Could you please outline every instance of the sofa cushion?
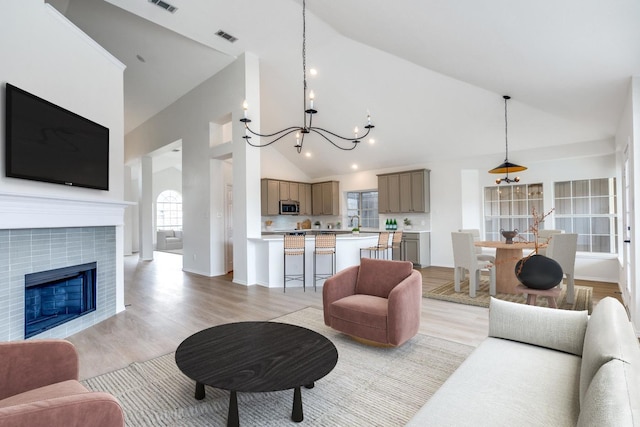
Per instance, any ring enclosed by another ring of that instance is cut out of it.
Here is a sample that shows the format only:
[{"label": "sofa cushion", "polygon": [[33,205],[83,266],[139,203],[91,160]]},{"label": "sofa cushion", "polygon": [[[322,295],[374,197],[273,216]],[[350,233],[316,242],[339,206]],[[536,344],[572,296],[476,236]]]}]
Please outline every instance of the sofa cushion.
[{"label": "sofa cushion", "polygon": [[489,336],[517,341],[545,347],[577,355],[582,355],[585,332],[588,321],[588,311],[577,311],[563,310],[519,304],[491,298],[490,305],[490,313]]},{"label": "sofa cushion", "polygon": [[81,383],[75,380],[64,381],[31,390],[0,400],[0,408],[2,408],[41,401],[60,397],[89,392]]},{"label": "sofa cushion", "polygon": [[599,301],[593,311],[588,323],[585,335],[582,365],[580,376],[580,402],[582,406],[587,391],[592,380],[600,368],[605,364],[614,359],[629,363],[640,364],[640,349],[637,338],[623,306],[619,301],[610,296]]},{"label": "sofa cushion", "polygon": [[393,288],[412,273],[413,265],[410,261],[397,261],[362,258],[359,269],[356,285],[356,293],[361,294],[371,295],[383,298],[387,298]]},{"label": "sofa cushion", "polygon": [[418,412],[407,425],[412,427],[433,426],[520,426],[575,426],[579,416],[578,393],[578,380],[581,360],[579,356],[513,341],[489,337],[483,341]]},{"label": "sofa cushion", "polygon": [[632,426],[640,424],[640,366],[614,359],[601,366],[591,381],[581,405],[578,427],[623,426]]}]

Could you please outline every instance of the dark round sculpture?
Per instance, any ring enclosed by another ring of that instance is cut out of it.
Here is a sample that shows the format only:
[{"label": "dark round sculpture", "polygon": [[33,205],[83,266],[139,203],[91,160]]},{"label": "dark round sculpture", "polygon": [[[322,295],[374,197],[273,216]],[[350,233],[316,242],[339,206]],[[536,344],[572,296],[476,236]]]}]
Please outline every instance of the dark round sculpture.
[{"label": "dark round sculpture", "polygon": [[515,270],[516,277],[524,285],[529,288],[541,290],[545,290],[553,288],[561,282],[563,278],[563,272],[561,266],[554,260],[542,255],[536,254],[526,258],[522,258],[516,263]]}]

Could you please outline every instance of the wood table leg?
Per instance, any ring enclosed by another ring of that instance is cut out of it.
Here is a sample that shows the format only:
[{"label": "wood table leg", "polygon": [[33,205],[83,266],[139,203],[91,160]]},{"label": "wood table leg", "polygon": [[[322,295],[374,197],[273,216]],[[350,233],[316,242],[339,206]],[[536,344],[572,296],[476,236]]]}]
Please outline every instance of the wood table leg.
[{"label": "wood table leg", "polygon": [[496,272],[496,289],[498,293],[509,293],[514,294],[516,293],[515,288],[519,283],[519,282],[515,274],[515,265],[523,256],[523,252],[521,248],[516,247],[512,249],[500,248],[496,248],[496,260],[495,264]]}]

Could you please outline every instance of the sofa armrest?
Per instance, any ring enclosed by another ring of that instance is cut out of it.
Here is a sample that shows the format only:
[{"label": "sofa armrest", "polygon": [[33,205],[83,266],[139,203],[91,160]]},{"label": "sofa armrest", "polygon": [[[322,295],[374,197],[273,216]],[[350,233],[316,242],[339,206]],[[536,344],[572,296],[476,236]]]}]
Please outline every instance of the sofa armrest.
[{"label": "sofa armrest", "polygon": [[347,296],[355,294],[355,288],[358,276],[359,266],[353,266],[342,270],[325,281],[323,285],[323,301],[324,321],[327,326],[331,326],[331,322],[330,305],[334,302]]},{"label": "sofa armrest", "polygon": [[83,393],[0,408],[0,427],[28,426],[33,427],[121,427],[125,425],[123,411],[115,397],[107,393],[98,392]]},{"label": "sofa armrest", "polygon": [[411,274],[391,290],[388,299],[388,339],[390,344],[395,345],[400,345],[417,333],[420,325],[422,296],[422,277],[419,271],[413,270]]},{"label": "sofa armrest", "polygon": [[0,400],[20,393],[47,385],[68,380],[77,380],[79,368],[77,349],[68,341],[62,340],[46,339],[48,340],[32,340],[0,343],[0,385]]},{"label": "sofa armrest", "polygon": [[577,311],[553,309],[503,301],[495,298],[491,298],[489,322],[489,336],[511,340],[544,347],[582,356],[584,340],[588,319],[588,311]]}]

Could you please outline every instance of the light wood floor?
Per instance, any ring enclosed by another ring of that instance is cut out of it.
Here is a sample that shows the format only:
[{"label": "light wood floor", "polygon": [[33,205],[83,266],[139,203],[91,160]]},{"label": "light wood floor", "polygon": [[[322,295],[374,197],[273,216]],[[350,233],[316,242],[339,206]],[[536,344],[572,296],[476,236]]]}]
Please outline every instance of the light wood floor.
[{"label": "light wood floor", "polygon": [[[80,355],[80,378],[84,379],[124,367],[135,361],[144,361],[174,351],[183,339],[202,329],[222,323],[250,320],[269,320],[311,306],[322,310],[322,294],[311,289],[289,288],[283,293],[282,288],[248,287],[232,283],[230,275],[211,278],[186,273],[181,270],[182,256],[155,251],[153,262],[139,261],[137,256],[125,257],[125,311],[68,338],[77,348]],[[423,298],[421,326],[421,333],[475,346],[487,336],[488,322],[488,309]],[[453,279],[452,268],[430,267],[421,270],[425,286],[436,287]],[[594,303],[605,296],[618,296],[617,285],[597,282],[580,282],[594,288]]]}]

